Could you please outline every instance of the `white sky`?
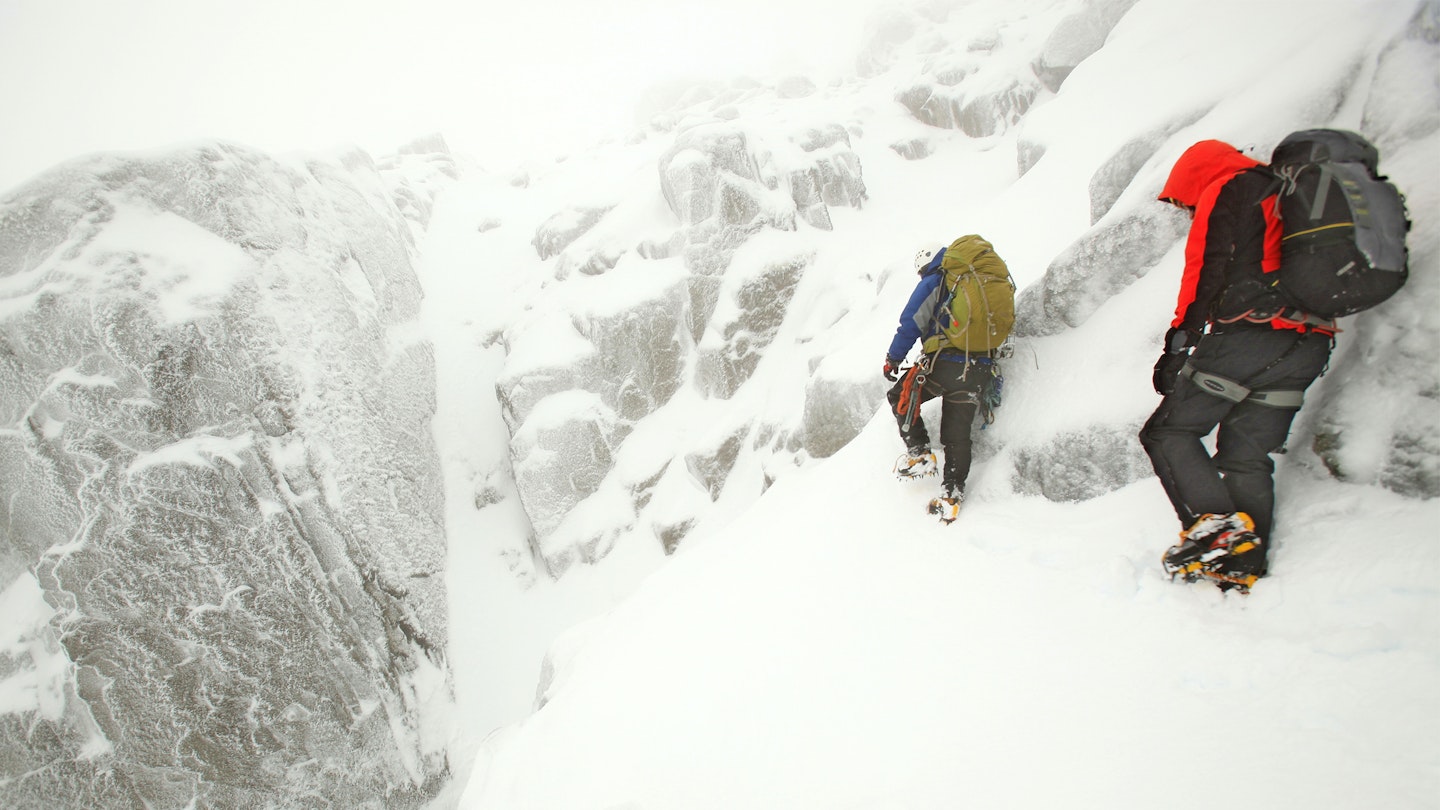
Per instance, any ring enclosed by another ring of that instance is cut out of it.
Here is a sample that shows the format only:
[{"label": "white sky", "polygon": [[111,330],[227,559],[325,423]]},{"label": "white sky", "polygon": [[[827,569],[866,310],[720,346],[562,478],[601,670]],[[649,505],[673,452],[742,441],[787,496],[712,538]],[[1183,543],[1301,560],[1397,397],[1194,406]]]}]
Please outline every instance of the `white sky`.
[{"label": "white sky", "polygon": [[379,156],[431,131],[443,133],[454,150],[487,162],[509,160],[519,153],[547,158],[633,124],[634,101],[650,82],[680,75],[732,76],[745,72],[832,70],[853,58],[867,11],[879,0],[511,0],[257,0],[251,3],[191,0],[0,0],[0,193],[58,162],[93,151],[149,149],[216,137],[279,152],[329,149],[352,142]]}]

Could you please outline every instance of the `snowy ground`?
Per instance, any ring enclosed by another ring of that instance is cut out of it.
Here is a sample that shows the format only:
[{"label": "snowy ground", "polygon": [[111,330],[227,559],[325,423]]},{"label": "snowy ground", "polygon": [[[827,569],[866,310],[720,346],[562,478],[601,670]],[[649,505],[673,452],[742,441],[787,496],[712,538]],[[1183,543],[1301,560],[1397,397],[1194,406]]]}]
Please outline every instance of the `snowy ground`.
[{"label": "snowy ground", "polygon": [[558,643],[558,672],[535,716],[499,736],[460,806],[470,808],[670,808],[1211,807],[1221,795],[1266,808],[1427,807],[1440,800],[1440,595],[1440,549],[1434,541],[1440,505],[1294,474],[1281,492],[1288,521],[1272,560],[1276,573],[1245,598],[1166,581],[1156,563],[1173,519],[1153,478],[1085,504],[1057,504],[1034,498],[974,498],[957,524],[942,528],[922,513],[930,486],[896,484],[881,463],[895,448],[883,416],[839,455],[781,483],[727,532],[686,548],[618,610]]}]

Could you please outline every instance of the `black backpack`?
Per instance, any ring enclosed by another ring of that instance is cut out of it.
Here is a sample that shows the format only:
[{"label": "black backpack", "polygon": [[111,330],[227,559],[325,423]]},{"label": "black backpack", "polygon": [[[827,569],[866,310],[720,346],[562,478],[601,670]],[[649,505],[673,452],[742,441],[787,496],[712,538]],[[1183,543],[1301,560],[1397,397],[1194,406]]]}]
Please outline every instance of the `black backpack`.
[{"label": "black backpack", "polygon": [[1378,150],[1362,136],[1345,130],[1317,129],[1290,133],[1273,151],[1269,169],[1279,177],[1278,212],[1282,222],[1282,254],[1276,289],[1298,309],[1325,318],[1338,318],[1373,307],[1392,296],[1408,279],[1408,251],[1405,241],[1410,224],[1401,193],[1378,170]]}]

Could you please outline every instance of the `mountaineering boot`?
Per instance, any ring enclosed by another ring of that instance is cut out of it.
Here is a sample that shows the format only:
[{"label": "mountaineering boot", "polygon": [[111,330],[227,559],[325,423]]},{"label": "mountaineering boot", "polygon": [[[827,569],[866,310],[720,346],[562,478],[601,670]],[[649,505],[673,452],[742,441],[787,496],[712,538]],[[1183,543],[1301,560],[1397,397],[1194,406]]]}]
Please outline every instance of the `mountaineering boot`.
[{"label": "mountaineering boot", "polygon": [[910,449],[897,460],[894,470],[895,475],[901,480],[912,480],[935,475],[938,471],[938,464],[935,454],[924,446]]},{"label": "mountaineering boot", "polygon": [[1163,568],[1173,579],[1178,577],[1189,583],[1203,576],[1219,560],[1231,554],[1242,555],[1258,549],[1261,539],[1253,533],[1254,521],[1244,512],[1218,514],[1210,513],[1201,516],[1191,527],[1180,534],[1181,542],[1167,550],[1162,559]]},{"label": "mountaineering boot", "polygon": [[963,502],[963,491],[958,485],[946,483],[942,488],[942,493],[940,497],[931,500],[928,506],[928,513],[937,516],[942,524],[947,525],[957,520],[959,508]]}]

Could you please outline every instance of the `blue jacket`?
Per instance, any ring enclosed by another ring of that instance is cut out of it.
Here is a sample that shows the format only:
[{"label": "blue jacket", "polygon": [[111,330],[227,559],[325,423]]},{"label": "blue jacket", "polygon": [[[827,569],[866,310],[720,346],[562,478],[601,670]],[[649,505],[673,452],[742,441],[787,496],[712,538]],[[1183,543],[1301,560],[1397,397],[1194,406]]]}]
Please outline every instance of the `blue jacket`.
[{"label": "blue jacket", "polygon": [[945,251],[943,247],[921,271],[921,277],[901,314],[896,332],[886,356],[897,363],[906,357],[916,342],[930,336],[936,328],[935,312],[947,294],[943,284],[944,274],[940,266]]}]

